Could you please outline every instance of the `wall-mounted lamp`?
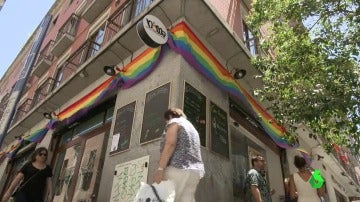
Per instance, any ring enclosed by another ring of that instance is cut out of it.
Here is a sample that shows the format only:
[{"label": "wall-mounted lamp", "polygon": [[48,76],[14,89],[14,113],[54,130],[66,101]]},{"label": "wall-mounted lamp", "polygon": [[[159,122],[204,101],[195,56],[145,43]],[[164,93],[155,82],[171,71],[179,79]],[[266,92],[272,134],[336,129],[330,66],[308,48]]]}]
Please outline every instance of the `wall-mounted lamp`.
[{"label": "wall-mounted lamp", "polygon": [[239,69],[235,70],[235,71],[233,75],[234,78],[236,79],[240,79],[244,78],[246,74],[246,70],[242,69]]},{"label": "wall-mounted lamp", "polygon": [[51,113],[48,112],[44,112],[43,114],[44,118],[48,119],[52,119],[52,117]]},{"label": "wall-mounted lamp", "polygon": [[79,77],[84,78],[89,76],[87,72],[85,70],[81,70],[83,71],[79,72]]},{"label": "wall-mounted lamp", "polygon": [[104,65],[103,70],[106,74],[110,76],[114,76],[116,73],[116,71],[120,71],[122,70],[115,65],[111,65],[113,66],[105,66]]},{"label": "wall-mounted lamp", "polygon": [[115,73],[115,66],[105,66],[104,65],[103,70],[107,75],[111,76],[115,75],[116,71]]},{"label": "wall-mounted lamp", "polygon": [[323,157],[325,156],[322,156],[318,154],[317,155],[317,160],[319,161],[325,158]]}]

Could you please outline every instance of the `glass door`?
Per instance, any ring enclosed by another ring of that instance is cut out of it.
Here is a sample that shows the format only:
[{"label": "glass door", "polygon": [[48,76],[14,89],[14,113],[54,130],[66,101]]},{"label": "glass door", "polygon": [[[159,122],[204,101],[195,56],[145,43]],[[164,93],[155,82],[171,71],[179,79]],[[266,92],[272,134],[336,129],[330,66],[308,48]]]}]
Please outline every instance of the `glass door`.
[{"label": "glass door", "polygon": [[57,150],[54,171],[54,175],[53,179],[54,183],[54,195],[53,202],[64,202],[75,201],[82,202],[95,201],[97,196],[98,186],[100,179],[103,158],[105,153],[104,140],[106,132],[109,128],[109,124],[104,126],[88,134],[79,136],[71,141],[62,146]]},{"label": "glass door", "polygon": [[102,142],[106,133],[102,133],[102,134],[89,138],[86,142],[81,162],[77,180],[74,194],[73,201],[82,202],[92,201],[96,198],[97,192],[97,183],[101,173],[101,167],[102,167],[100,163],[101,159],[102,144],[98,144]]},{"label": "glass door", "polygon": [[[54,194],[55,194],[53,202],[54,201],[62,201],[66,202],[70,201],[71,197],[71,186],[73,183],[74,174],[76,173],[75,169],[77,165],[81,147],[80,143],[79,143],[68,148],[64,151],[58,153],[57,164],[58,165],[62,163],[61,168],[59,173],[54,173],[58,176],[54,176],[55,186]],[[59,166],[56,166],[55,171],[56,172],[58,167]]]}]

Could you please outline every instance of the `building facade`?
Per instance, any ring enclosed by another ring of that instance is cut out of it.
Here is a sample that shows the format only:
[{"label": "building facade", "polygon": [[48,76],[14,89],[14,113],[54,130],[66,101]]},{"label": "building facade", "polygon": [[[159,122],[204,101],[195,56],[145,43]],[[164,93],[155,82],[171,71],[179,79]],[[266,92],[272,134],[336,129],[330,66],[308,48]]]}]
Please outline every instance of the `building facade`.
[{"label": "building facade", "polygon": [[[53,168],[54,201],[131,201],[135,195],[140,181],[151,183],[160,157],[160,139],[165,123],[162,117],[165,110],[171,107],[181,107],[199,131],[206,174],[201,180],[196,193],[196,201],[244,201],[243,187],[245,175],[250,168],[250,156],[258,154],[264,156],[268,162],[266,176],[270,188],[276,189],[272,201],[282,201],[284,193],[283,179],[296,170],[291,164],[294,155],[299,152],[295,149],[284,150],[276,138],[280,131],[279,126],[269,123],[271,116],[263,109],[267,106],[252,95],[253,90],[261,86],[261,80],[255,78],[260,72],[251,65],[250,60],[253,55],[264,54],[257,46],[257,39],[253,37],[244,20],[251,7],[250,1],[188,0],[177,1],[165,0],[57,0],[48,13],[52,17],[29,77],[16,106],[16,110],[2,147],[3,151],[20,148],[12,159],[2,158],[0,173],[3,193],[18,169],[22,166],[35,147],[42,145],[50,149],[49,163]],[[319,142],[302,134],[300,142],[303,148],[325,158],[313,160],[313,168],[320,169],[327,181],[328,197],[330,201],[349,201],[351,197],[359,196],[359,180],[353,178],[350,163],[342,165],[337,153],[328,155],[318,146]],[[155,29],[157,33],[165,34],[169,39],[167,43],[153,49],[146,45],[137,32],[137,24],[148,15],[156,16],[167,30]],[[6,109],[14,85],[31,46],[31,38],[22,50],[1,81],[1,107]],[[105,74],[104,69],[116,71],[112,76]],[[239,73],[246,74],[243,78]],[[305,134],[306,130],[298,132]]]}]

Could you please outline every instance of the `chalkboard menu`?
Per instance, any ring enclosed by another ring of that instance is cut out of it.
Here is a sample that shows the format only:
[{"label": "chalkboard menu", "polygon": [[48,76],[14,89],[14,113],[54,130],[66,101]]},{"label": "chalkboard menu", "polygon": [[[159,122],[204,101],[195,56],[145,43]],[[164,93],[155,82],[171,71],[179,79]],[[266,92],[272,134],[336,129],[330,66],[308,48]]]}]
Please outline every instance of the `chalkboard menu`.
[{"label": "chalkboard menu", "polygon": [[206,97],[189,84],[185,82],[184,104],[183,110],[186,115],[188,120],[194,125],[198,132],[200,137],[201,144],[202,146],[206,146]]},{"label": "chalkboard menu", "polygon": [[229,145],[228,130],[227,113],[216,105],[215,104],[211,102],[210,105],[211,127],[211,150],[227,158],[229,158]]},{"label": "chalkboard menu", "polygon": [[113,153],[123,151],[129,149],[132,129],[134,117],[135,107],[136,102],[133,102],[129,104],[118,109],[117,111],[114,129],[111,149],[111,153]]},{"label": "chalkboard menu", "polygon": [[161,137],[164,130],[165,124],[164,113],[168,108],[169,104],[170,86],[170,82],[156,89],[151,91],[146,94],[145,105],[143,117],[142,130],[141,132],[140,143],[145,143]]}]

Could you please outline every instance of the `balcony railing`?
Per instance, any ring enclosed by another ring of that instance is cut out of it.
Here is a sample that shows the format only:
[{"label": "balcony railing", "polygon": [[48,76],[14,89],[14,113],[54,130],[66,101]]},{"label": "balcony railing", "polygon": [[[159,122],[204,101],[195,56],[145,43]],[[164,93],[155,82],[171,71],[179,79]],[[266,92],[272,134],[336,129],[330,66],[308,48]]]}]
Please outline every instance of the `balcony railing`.
[{"label": "balcony railing", "polygon": [[63,83],[74,74],[79,67],[83,64],[90,58],[94,56],[100,49],[102,45],[113,38],[126,24],[130,22],[131,18],[139,14],[147,7],[152,1],[148,0],[130,0],[118,8],[114,13],[107,21],[105,28],[105,35],[102,44],[98,43],[92,39],[88,39],[79,49],[74,52],[64,64],[59,68],[54,81],[53,90],[54,90]]},{"label": "balcony railing", "polygon": [[125,26],[125,25],[129,23],[131,19],[137,16],[145,10],[153,1],[154,0],[129,0],[117,9],[108,20],[108,23],[106,27],[106,32],[104,40],[105,42],[108,41]]},{"label": "balcony railing", "polygon": [[76,72],[76,70],[72,64],[67,61],[61,65],[57,70],[56,77],[53,79],[55,79],[54,84],[52,87],[51,91],[55,90],[55,89],[63,83],[69,78]]},{"label": "balcony railing", "polygon": [[59,30],[59,31],[55,39],[55,42],[52,52],[55,56],[59,56],[71,45],[74,40],[76,36],[78,26],[79,22],[79,17],[74,14],[64,23],[64,24]]},{"label": "balcony railing", "polygon": [[19,106],[17,109],[16,113],[12,122],[12,125],[20,120],[30,111],[32,102],[32,99],[29,98],[27,99],[20,105]]},{"label": "balcony railing", "polygon": [[54,42],[52,39],[43,49],[40,53],[35,66],[33,73],[39,77],[41,77],[45,71],[49,68],[53,60],[54,56],[51,51],[53,47],[54,43]]},{"label": "balcony railing", "polygon": [[81,17],[87,21],[87,22],[92,23],[104,10],[111,2],[111,0],[100,0],[102,1],[96,0],[86,0],[86,2],[84,6],[84,10],[82,13]]},{"label": "balcony railing", "polygon": [[52,89],[55,82],[55,80],[51,77],[50,77],[46,79],[43,84],[39,86],[39,87],[35,92],[33,99],[32,106],[32,108],[39,104],[40,103],[50,94]]},{"label": "balcony railing", "polygon": [[108,20],[107,27],[106,25],[106,30],[104,40],[105,42],[110,40],[117,33],[128,23],[130,22],[133,11],[133,9],[134,5],[137,0],[130,0],[125,3],[118,8],[112,15]]}]

